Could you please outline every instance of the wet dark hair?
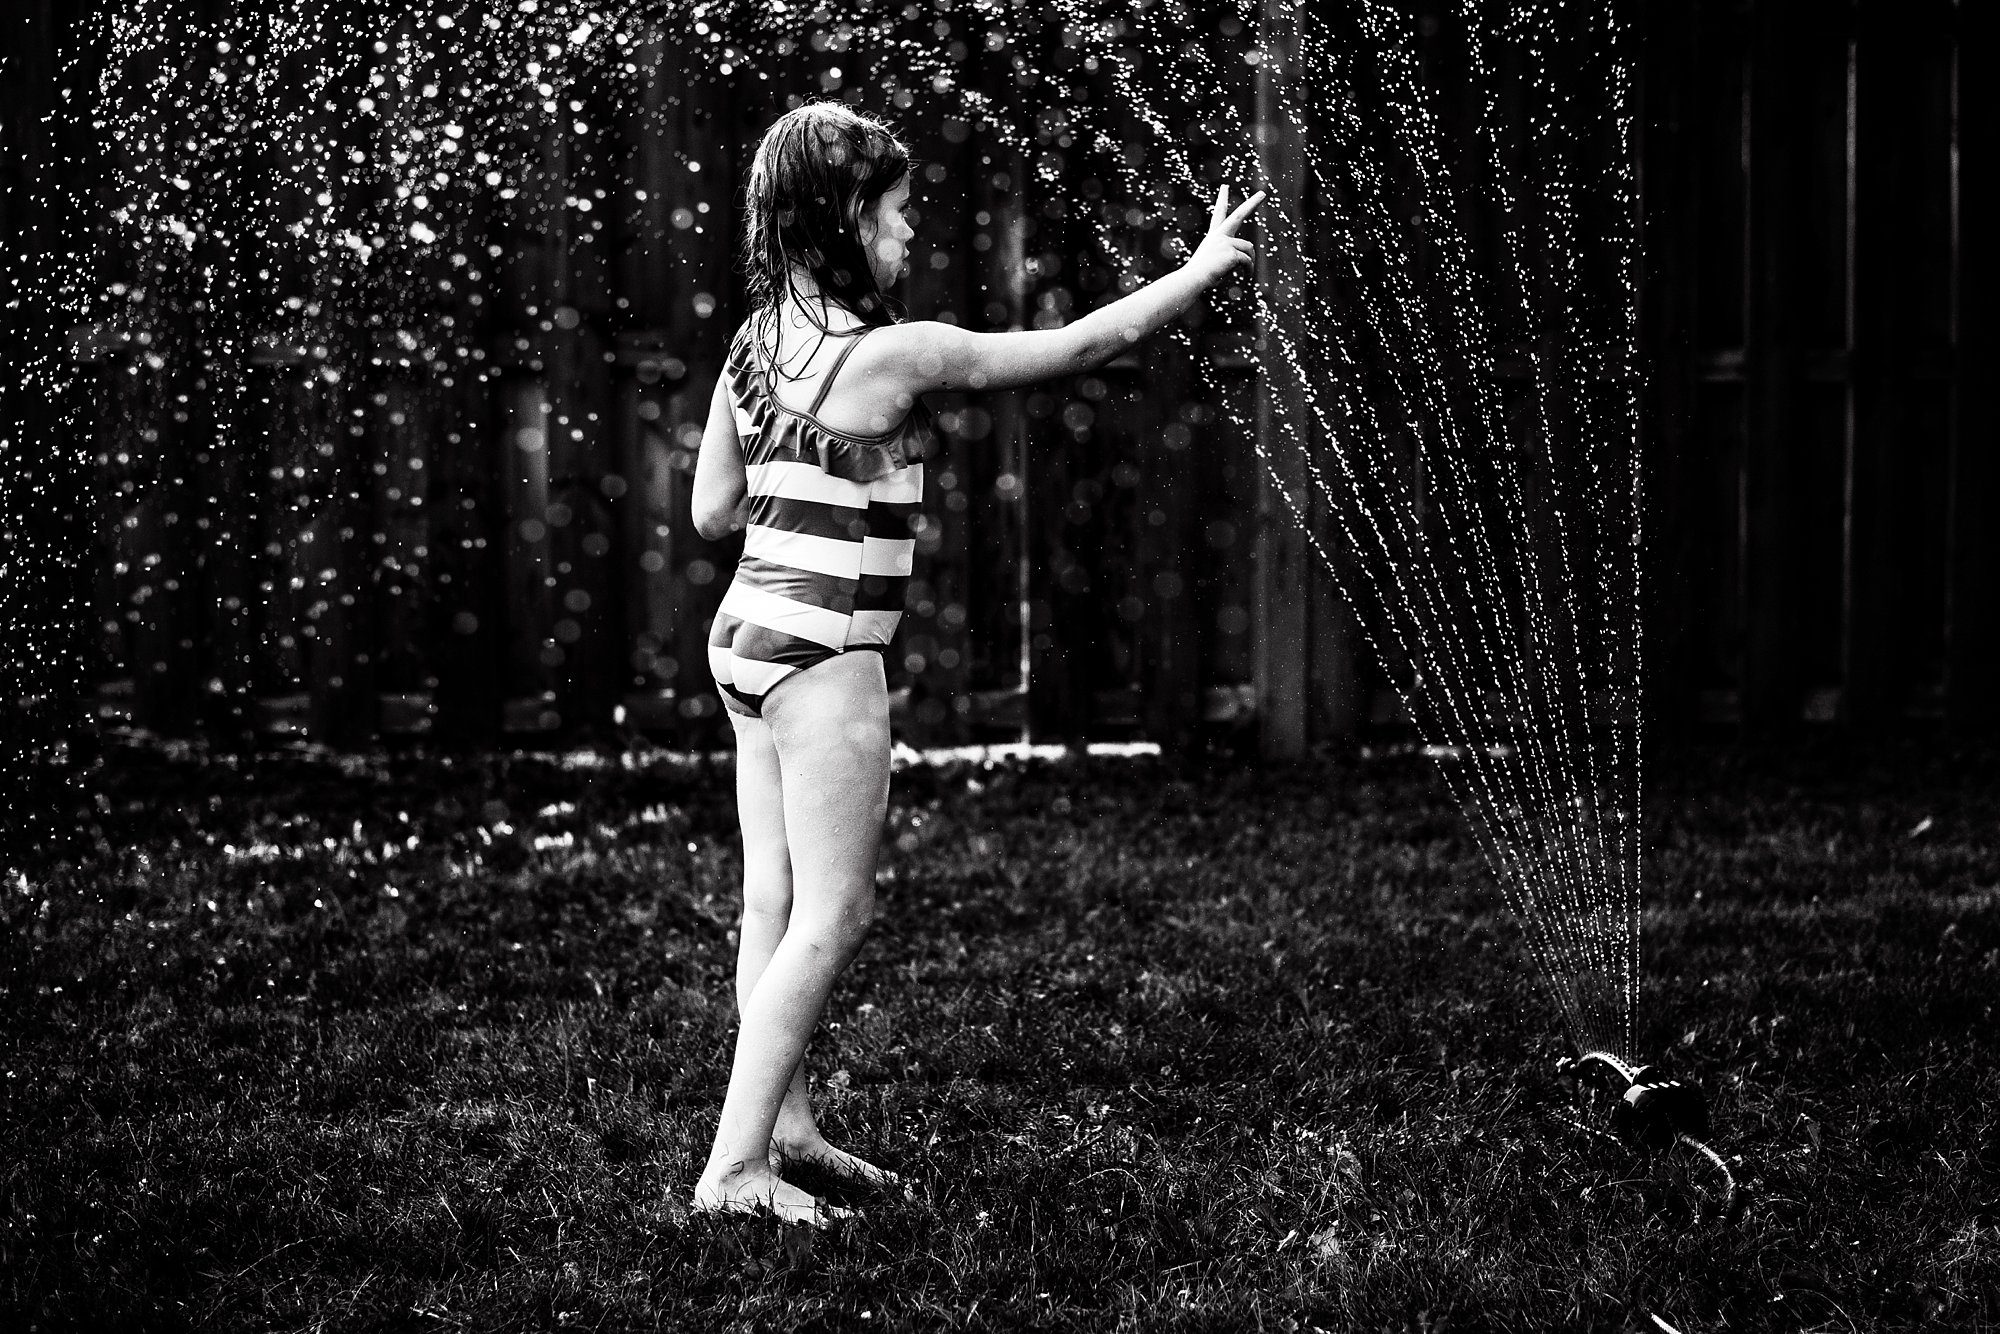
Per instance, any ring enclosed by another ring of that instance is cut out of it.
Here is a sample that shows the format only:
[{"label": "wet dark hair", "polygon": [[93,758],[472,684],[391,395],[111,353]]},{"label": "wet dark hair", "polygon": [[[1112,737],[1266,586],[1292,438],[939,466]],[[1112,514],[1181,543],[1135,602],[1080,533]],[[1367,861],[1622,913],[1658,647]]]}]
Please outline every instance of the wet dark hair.
[{"label": "wet dark hair", "polygon": [[[909,150],[885,125],[838,102],[814,102],[785,113],[766,131],[755,152],[747,185],[745,253],[749,299],[754,312],[774,314],[785,297],[798,301],[815,325],[827,333],[826,304],[837,304],[870,326],[893,324],[897,317],[875,279],[860,241],[859,222],[868,209],[911,171]],[[804,269],[818,285],[821,296],[820,312],[812,314],[795,283],[795,269]]]}]

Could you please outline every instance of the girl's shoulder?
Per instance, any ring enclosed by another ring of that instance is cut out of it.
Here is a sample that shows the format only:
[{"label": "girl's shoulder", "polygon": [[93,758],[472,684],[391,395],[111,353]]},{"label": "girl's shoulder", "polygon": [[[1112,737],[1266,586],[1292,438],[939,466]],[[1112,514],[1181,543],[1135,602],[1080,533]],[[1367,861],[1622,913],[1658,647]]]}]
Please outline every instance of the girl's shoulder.
[{"label": "girl's shoulder", "polygon": [[915,321],[905,320],[862,330],[870,336],[862,339],[854,354],[854,365],[868,373],[902,362],[919,363],[935,355],[938,331],[946,327],[935,321]]},{"label": "girl's shoulder", "polygon": [[745,373],[764,370],[775,357],[774,334],[767,311],[758,310],[747,315],[731,335],[725,353],[725,365],[734,372]]}]

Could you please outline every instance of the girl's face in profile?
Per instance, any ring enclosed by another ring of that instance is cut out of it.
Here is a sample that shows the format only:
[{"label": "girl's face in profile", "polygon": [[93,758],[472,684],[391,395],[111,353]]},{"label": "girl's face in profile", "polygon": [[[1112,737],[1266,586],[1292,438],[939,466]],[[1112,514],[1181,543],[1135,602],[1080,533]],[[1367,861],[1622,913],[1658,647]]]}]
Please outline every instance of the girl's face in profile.
[{"label": "girl's face in profile", "polygon": [[889,292],[907,267],[908,245],[915,233],[905,217],[910,197],[911,178],[907,173],[895,185],[881,196],[862,215],[859,221],[860,239],[878,287],[883,292]]}]

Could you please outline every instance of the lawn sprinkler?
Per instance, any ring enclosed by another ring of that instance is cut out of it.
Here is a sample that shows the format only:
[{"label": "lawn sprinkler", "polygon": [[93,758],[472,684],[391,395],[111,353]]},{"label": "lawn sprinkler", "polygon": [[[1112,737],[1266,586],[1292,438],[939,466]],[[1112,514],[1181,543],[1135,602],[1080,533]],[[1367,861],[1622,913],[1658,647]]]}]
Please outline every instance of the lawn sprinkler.
[{"label": "lawn sprinkler", "polygon": [[1623,1093],[1613,1110],[1610,1127],[1616,1136],[1628,1145],[1651,1152],[1663,1152],[1678,1143],[1686,1145],[1707,1159],[1721,1173],[1725,1189],[1720,1214],[1731,1217],[1737,1198],[1736,1182],[1723,1158],[1703,1141],[1710,1128],[1707,1099],[1695,1085],[1673,1078],[1652,1065],[1633,1066],[1607,1051],[1593,1050],[1559,1064],[1559,1074],[1581,1074],[1596,1065],[1624,1084]]}]

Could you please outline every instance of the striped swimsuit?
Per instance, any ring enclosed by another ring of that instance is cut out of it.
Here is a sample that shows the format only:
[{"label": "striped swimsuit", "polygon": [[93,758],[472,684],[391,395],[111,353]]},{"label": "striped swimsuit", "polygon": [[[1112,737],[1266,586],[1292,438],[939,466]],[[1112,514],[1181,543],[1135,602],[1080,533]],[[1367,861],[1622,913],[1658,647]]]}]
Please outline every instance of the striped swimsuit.
[{"label": "striped swimsuit", "polygon": [[733,338],[723,370],[745,464],[749,508],[743,555],[713,623],[708,643],[711,670],[726,707],[740,714],[759,717],[764,696],[782,679],[850,649],[886,650],[902,614],[914,553],[913,525],[922,499],[922,461],[936,443],[931,419],[919,400],[900,425],[878,436],[855,436],[827,428],[815,417],[844,361],[870,329],[833,334],[846,340],[824,377],[809,409],[801,414],[777,402],[768,372],[759,366],[750,321]]}]

